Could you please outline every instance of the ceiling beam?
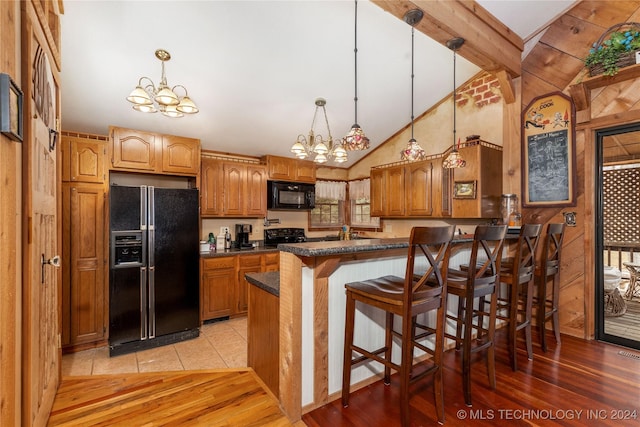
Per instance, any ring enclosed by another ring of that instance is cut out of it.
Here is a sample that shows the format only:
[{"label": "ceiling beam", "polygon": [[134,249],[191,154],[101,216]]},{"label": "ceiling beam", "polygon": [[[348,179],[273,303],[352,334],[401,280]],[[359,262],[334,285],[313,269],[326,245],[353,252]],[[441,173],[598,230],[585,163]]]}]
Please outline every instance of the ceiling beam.
[{"label": "ceiling beam", "polygon": [[[521,73],[521,55],[524,48],[524,44],[521,38],[474,1],[462,0],[420,0],[406,1],[372,0],[372,2],[393,15],[402,20],[407,11],[416,8],[421,9],[424,13],[424,17],[414,28],[445,46],[446,41],[455,37],[461,37],[465,39],[465,43],[457,52],[466,59],[483,69],[493,74],[500,72],[503,81],[519,77]],[[502,71],[507,72],[507,76]]]}]

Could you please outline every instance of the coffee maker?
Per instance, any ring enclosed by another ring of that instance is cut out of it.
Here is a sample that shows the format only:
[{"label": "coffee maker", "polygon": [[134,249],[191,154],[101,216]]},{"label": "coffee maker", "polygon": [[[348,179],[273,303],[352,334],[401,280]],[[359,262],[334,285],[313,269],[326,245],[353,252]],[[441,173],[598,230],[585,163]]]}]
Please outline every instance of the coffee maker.
[{"label": "coffee maker", "polygon": [[236,224],[235,227],[236,246],[240,249],[245,248],[253,248],[252,244],[249,243],[249,235],[252,231],[252,224]]}]

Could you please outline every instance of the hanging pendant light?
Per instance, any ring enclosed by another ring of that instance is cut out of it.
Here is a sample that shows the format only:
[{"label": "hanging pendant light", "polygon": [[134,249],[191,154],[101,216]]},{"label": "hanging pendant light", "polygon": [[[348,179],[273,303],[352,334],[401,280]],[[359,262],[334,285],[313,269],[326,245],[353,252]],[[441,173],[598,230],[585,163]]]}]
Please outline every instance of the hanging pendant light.
[{"label": "hanging pendant light", "polygon": [[406,148],[401,151],[401,159],[412,161],[423,160],[425,157],[425,152],[421,146],[417,142],[414,137],[414,28],[417,23],[419,23],[423,16],[423,12],[419,9],[413,9],[408,11],[407,11],[403,18],[405,22],[411,25],[411,76],[411,137]]},{"label": "hanging pendant light", "polygon": [[357,84],[357,79],[358,75],[357,70],[357,51],[358,53],[357,44],[357,0],[355,0],[355,6],[354,45],[354,49],[355,89],[354,102],[355,118],[354,123],[347,135],[343,138],[343,142],[342,146],[347,150],[365,150],[369,148],[369,139],[365,134],[361,127],[358,125],[357,114],[357,103],[358,99]]},{"label": "hanging pendant light", "polygon": [[[446,46],[453,51],[453,130],[453,141],[452,150],[443,162],[443,168],[461,168],[466,166],[466,161],[461,156],[456,145],[456,108],[457,104],[456,93],[456,51],[463,45],[465,40],[459,37],[447,41]],[[457,144],[459,147],[459,139]]]}]

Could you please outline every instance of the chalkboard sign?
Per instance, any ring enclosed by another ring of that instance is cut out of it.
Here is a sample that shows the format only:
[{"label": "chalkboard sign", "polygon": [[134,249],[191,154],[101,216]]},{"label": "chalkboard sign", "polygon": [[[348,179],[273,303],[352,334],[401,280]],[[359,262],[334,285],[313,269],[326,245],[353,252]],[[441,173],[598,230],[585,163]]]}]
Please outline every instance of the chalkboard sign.
[{"label": "chalkboard sign", "polygon": [[534,99],[523,112],[523,137],[522,164],[523,206],[527,207],[542,206],[575,206],[575,175],[574,171],[575,159],[574,129],[575,115],[575,109],[570,99],[561,93],[554,93]]}]

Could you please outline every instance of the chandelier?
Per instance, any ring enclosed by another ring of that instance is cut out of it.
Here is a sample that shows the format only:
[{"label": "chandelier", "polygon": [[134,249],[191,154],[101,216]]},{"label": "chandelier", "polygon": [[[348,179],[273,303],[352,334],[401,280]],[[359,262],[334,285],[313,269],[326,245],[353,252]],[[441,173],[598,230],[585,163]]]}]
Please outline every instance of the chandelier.
[{"label": "chandelier", "polygon": [[358,99],[357,90],[357,44],[357,0],[355,0],[355,6],[354,45],[354,49],[355,89],[354,101],[355,117],[354,123],[348,133],[342,140],[344,148],[351,151],[356,150],[365,150],[369,148],[369,139],[365,134],[361,127],[358,125],[357,114],[357,103]]},{"label": "chandelier", "polygon": [[423,12],[419,9],[413,9],[406,12],[403,19],[407,23],[411,26],[411,97],[411,137],[406,148],[401,151],[401,159],[412,161],[423,160],[425,157],[425,152],[421,146],[419,145],[414,137],[414,26],[419,23],[423,16]]},{"label": "chandelier", "polygon": [[[449,154],[443,161],[443,168],[461,168],[466,166],[466,161],[461,156],[456,146],[456,107],[457,103],[456,94],[456,50],[460,48],[464,43],[465,39],[458,37],[447,41],[446,46],[453,51],[453,129],[453,141],[452,150]],[[458,144],[459,146],[459,139]]]},{"label": "chandelier", "polygon": [[[183,117],[184,114],[197,114],[199,110],[195,104],[188,95],[186,88],[181,85],[177,85],[171,88],[168,86],[165,74],[165,62],[171,59],[170,53],[162,49],[155,50],[155,55],[161,62],[162,66],[161,79],[157,87],[149,77],[141,77],[137,86],[126,99],[133,104],[133,109],[141,112],[150,113],[154,113],[160,111],[166,116],[174,118]],[[175,92],[178,88],[185,92],[181,98]]]},{"label": "chandelier", "polygon": [[[307,139],[303,134],[298,135],[297,140],[292,146],[290,151],[299,159],[304,159],[311,155],[315,155],[313,161],[320,164],[325,163],[330,159],[337,163],[342,163],[347,161],[347,153],[342,144],[337,143],[334,145],[330,130],[325,107],[326,100],[318,97],[315,101],[316,108],[310,130]],[[326,143],[323,137],[319,134],[314,133],[314,127],[319,108],[323,112],[327,129],[328,139]]]}]

